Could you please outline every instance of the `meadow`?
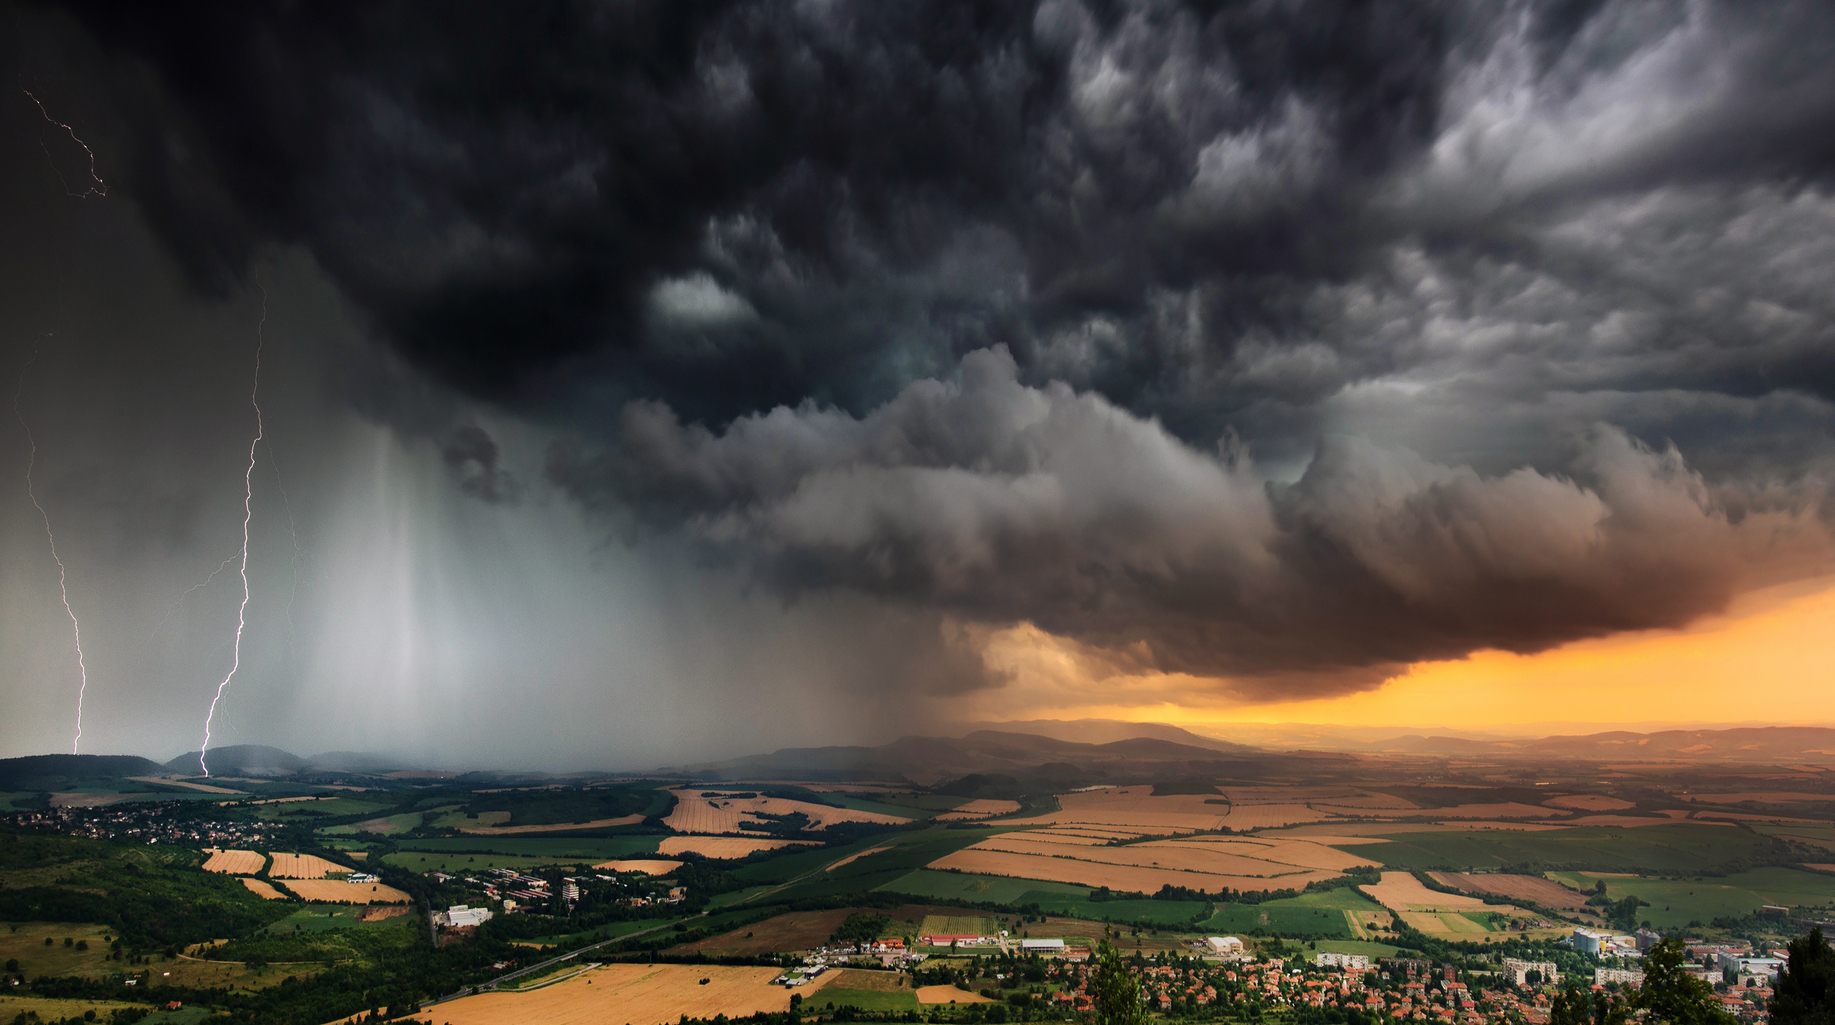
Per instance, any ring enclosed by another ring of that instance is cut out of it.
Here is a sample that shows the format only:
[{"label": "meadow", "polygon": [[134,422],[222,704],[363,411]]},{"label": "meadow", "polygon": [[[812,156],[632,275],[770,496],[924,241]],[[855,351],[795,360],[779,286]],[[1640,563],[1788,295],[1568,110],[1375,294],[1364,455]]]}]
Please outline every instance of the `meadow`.
[{"label": "meadow", "polygon": [[1636,827],[1581,827],[1543,831],[1492,830],[1488,831],[1391,832],[1379,835],[1382,842],[1359,844],[1332,844],[1340,849],[1395,869],[1492,869],[1529,863],[1552,867],[1602,871],[1697,872],[1761,853],[1769,839],[1728,825],[1680,822],[1671,824]]},{"label": "meadow", "polygon": [[1633,895],[1651,904],[1637,911],[1638,921],[1648,920],[1659,929],[1685,928],[1692,923],[1707,924],[1719,917],[1738,917],[1757,912],[1765,905],[1835,906],[1835,877],[1780,867],[1767,867],[1723,877],[1644,878],[1577,872],[1550,872],[1551,877],[1578,888],[1592,889],[1600,880],[1605,882],[1609,899],[1617,900]]}]

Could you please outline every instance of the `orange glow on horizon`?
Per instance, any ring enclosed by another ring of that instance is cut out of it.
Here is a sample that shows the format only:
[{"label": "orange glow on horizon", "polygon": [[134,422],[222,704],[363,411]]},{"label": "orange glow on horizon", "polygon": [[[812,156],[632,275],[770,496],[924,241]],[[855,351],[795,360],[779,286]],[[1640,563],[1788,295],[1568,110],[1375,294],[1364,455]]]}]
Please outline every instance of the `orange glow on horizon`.
[{"label": "orange glow on horizon", "polygon": [[1827,685],[1835,659],[1835,581],[1826,578],[1750,592],[1726,612],[1679,630],[1647,631],[1573,643],[1530,656],[1488,650],[1457,661],[1420,663],[1376,689],[1328,698],[1261,704],[1242,703],[1217,681],[1169,674],[1113,675],[1073,652],[1066,643],[1029,627],[997,632],[983,647],[988,664],[1012,674],[1013,683],[971,699],[982,719],[1087,718],[1166,722],[1194,727],[1235,723],[1305,723],[1403,727],[1432,725],[1464,727],[1560,721],[1592,723],[1685,722],[1835,722],[1835,689]]}]

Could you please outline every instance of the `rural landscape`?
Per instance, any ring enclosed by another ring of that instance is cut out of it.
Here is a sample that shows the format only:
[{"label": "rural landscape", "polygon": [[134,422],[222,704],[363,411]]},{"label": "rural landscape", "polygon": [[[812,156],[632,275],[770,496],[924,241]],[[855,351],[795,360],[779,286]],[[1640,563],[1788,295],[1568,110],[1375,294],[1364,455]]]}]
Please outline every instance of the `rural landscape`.
[{"label": "rural landscape", "polygon": [[1835,0],[0,0],[0,1025],[1835,1025]]},{"label": "rural landscape", "polygon": [[881,748],[785,750],[714,765],[627,775],[452,775],[350,754],[302,758],[273,748],[222,748],[205,778],[190,754],[164,764],[123,756],[38,756],[0,762],[0,952],[6,956],[0,1020],[195,1023],[216,1018],[318,1024],[356,1019],[472,1025],[581,1021],[775,1020],[985,1022],[1074,1019],[1094,1011],[1092,983],[1105,943],[1140,985],[1145,1008],[1162,1018],[1362,1025],[1385,1020],[1543,1022],[1566,984],[1632,994],[1659,939],[1677,939],[1715,1006],[1744,1021],[1764,1017],[1783,946],[1812,928],[1835,925],[1835,762],[1803,731],[1744,731],[1745,761],[1553,759],[1536,755],[1441,757],[1260,750],[1157,724],[1028,723],[1063,736],[1117,735],[1106,743],[983,729],[958,737],[909,738]]}]

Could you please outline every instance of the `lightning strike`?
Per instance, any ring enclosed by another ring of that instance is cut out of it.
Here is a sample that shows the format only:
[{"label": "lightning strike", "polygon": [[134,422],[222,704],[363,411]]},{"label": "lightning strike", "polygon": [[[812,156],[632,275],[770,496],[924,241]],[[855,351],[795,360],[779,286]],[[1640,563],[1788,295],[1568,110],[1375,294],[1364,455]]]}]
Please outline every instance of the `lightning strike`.
[{"label": "lightning strike", "polygon": [[[44,525],[50,550],[59,571],[60,597],[72,625],[79,672],[79,692],[77,697],[76,726],[72,749],[73,754],[78,752],[82,735],[82,717],[87,681],[86,663],[81,644],[80,624],[69,599],[67,587],[67,572],[57,548],[51,523],[47,511],[37,498],[32,478],[36,457],[35,439],[28,423],[21,412],[19,402],[26,374],[23,369],[13,399],[13,410],[28,440],[29,454],[25,477],[26,489],[31,502],[39,512]],[[32,356],[26,363],[26,369],[37,359],[36,346]]]},{"label": "lightning strike", "polygon": [[191,586],[181,593],[173,606],[160,621],[149,636],[149,640],[155,639],[166,624],[175,616],[183,611],[184,604],[190,594],[208,587],[215,577],[236,560],[236,556],[232,555],[224,560],[209,574],[205,580]]},{"label": "lightning strike", "polygon": [[41,147],[45,152],[53,170],[58,176],[68,195],[78,198],[86,198],[91,195],[106,197],[108,193],[106,183],[96,172],[95,155],[88,145],[76,135],[71,125],[58,121],[50,115],[43,102],[29,90],[22,88],[22,92],[30,98],[38,108],[46,121],[65,130],[73,141],[89,156],[89,177],[95,183],[81,193],[73,192],[41,139]]},{"label": "lightning strike", "polygon": [[251,401],[256,416],[257,430],[251,443],[249,462],[245,474],[245,512],[239,570],[243,592],[238,611],[238,621],[232,653],[232,667],[218,687],[209,708],[204,726],[204,740],[199,754],[200,768],[204,777],[210,777],[206,759],[211,739],[211,725],[219,703],[240,667],[240,644],[246,623],[246,611],[250,598],[248,578],[248,557],[252,516],[252,478],[256,463],[258,447],[264,437],[264,424],[258,400],[261,351],[264,343],[262,334],[267,314],[267,296],[262,289],[262,316],[258,324]]}]

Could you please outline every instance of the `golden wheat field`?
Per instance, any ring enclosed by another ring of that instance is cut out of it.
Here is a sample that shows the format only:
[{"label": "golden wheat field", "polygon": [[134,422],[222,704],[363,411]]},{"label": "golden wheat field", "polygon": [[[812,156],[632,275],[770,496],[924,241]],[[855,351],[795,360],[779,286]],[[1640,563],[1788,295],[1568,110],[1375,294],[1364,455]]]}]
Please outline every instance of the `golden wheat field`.
[{"label": "golden wheat field", "polygon": [[738,859],[759,851],[809,844],[813,842],[742,837],[676,836],[665,838],[659,845],[658,853],[665,855],[675,855],[685,853],[695,853],[711,859]]},{"label": "golden wheat field", "polygon": [[306,901],[357,904],[403,904],[411,902],[409,896],[404,892],[380,883],[351,883],[339,880],[320,880],[289,880],[287,887]]},{"label": "golden wheat field", "polygon": [[1362,885],[1357,888],[1394,912],[1472,911],[1477,910],[1510,912],[1518,909],[1505,906],[1488,905],[1482,899],[1458,894],[1447,894],[1427,889],[1411,872],[1382,872],[1380,883],[1373,885]]},{"label": "golden wheat field", "polygon": [[242,876],[240,880],[245,887],[258,896],[270,900],[283,900],[287,898],[266,881]]},{"label": "golden wheat field", "polygon": [[675,791],[678,800],[676,807],[664,821],[673,830],[681,833],[726,834],[741,832],[742,823],[763,824],[754,812],[782,815],[801,813],[809,818],[811,828],[819,829],[838,822],[855,822],[901,824],[909,820],[896,816],[779,798],[753,797],[733,797],[717,791],[704,792],[691,789]]},{"label": "golden wheat field", "polygon": [[252,875],[258,873],[266,863],[266,856],[258,852],[233,850],[213,851],[203,866],[204,871],[237,875]]},{"label": "golden wheat field", "polygon": [[654,876],[666,875],[681,866],[683,862],[671,860],[615,860],[594,865],[594,869],[631,873],[642,873]]},{"label": "golden wheat field", "polygon": [[273,863],[268,873],[271,878],[309,880],[322,880],[332,873],[347,874],[353,870],[317,856],[286,853],[273,853]]},{"label": "golden wheat field", "polygon": [[839,972],[832,972],[794,990],[770,984],[780,971],[770,967],[617,964],[602,966],[560,983],[527,993],[486,993],[441,1004],[424,1012],[435,1025],[659,1025],[678,1021],[684,1014],[690,1018],[735,1017],[788,1010],[791,992],[802,993],[806,1002]]}]

